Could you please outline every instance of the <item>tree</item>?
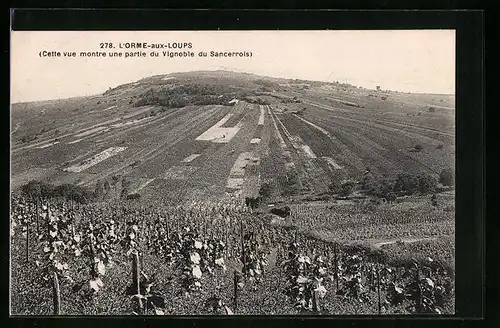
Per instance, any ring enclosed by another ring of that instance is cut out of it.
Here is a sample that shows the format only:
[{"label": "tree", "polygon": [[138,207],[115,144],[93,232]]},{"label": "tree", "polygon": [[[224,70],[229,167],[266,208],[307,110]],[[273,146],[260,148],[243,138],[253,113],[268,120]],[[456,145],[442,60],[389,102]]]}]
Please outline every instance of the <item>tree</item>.
[{"label": "tree", "polygon": [[440,173],[439,178],[439,182],[444,185],[447,186],[453,186],[454,184],[454,180],[455,176],[454,171],[450,168],[444,168]]},{"label": "tree", "polygon": [[33,180],[24,185],[21,189],[22,191],[25,195],[35,199],[36,198],[40,198],[42,195],[42,191],[44,187],[43,184],[38,181]]},{"label": "tree", "polygon": [[430,192],[434,192],[437,186],[437,182],[435,178],[428,174],[423,175],[419,176],[419,189],[420,193],[425,194]]},{"label": "tree", "polygon": [[402,194],[406,194],[406,195],[415,193],[418,190],[419,186],[419,181],[418,177],[413,174],[405,173],[403,173],[398,175],[394,186],[394,191]]},{"label": "tree", "polygon": [[369,193],[377,197],[382,198],[387,198],[388,194],[393,192],[394,190],[394,182],[390,179],[373,179],[367,187],[369,187],[366,189],[370,192]]}]

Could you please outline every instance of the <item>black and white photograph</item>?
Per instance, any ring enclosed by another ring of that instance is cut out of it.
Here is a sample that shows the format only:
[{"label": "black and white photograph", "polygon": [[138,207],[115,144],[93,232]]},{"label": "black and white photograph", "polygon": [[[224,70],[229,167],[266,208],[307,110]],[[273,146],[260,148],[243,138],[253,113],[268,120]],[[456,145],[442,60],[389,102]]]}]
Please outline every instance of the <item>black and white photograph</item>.
[{"label": "black and white photograph", "polygon": [[455,315],[455,30],[402,30],[90,31],[11,31],[10,184],[10,272],[9,309],[12,316],[330,316]]}]

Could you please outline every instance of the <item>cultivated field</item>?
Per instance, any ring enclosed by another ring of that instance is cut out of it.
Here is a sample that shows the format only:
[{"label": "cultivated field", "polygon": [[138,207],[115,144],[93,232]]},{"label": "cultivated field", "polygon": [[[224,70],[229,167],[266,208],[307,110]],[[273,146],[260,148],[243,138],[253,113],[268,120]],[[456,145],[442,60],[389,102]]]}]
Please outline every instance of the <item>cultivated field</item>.
[{"label": "cultivated field", "polygon": [[455,146],[454,95],[411,94],[371,90],[333,83],[277,79],[233,72],[217,71],[181,73],[151,77],[111,89],[97,96],[11,105],[11,164],[11,314],[63,314],[67,315],[146,314],[158,315],[239,314],[291,315],[296,314],[454,314],[454,162]]}]

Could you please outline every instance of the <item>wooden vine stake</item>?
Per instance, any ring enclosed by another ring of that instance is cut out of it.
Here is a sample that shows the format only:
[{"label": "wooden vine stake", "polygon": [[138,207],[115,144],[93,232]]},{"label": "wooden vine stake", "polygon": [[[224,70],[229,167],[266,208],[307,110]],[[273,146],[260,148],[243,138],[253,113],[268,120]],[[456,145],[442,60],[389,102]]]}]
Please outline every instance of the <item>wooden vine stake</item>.
[{"label": "wooden vine stake", "polygon": [[25,259],[27,263],[29,260],[29,227],[29,222],[30,224],[29,215],[26,221],[26,259]]},{"label": "wooden vine stake", "polygon": [[423,297],[422,288],[420,282],[420,270],[418,267],[417,270],[415,277],[415,283],[417,287],[417,293],[416,304],[415,309],[417,313],[421,313],[422,311]]},{"label": "wooden vine stake", "polygon": [[317,314],[320,313],[320,309],[319,298],[317,294],[318,292],[314,290],[313,289],[312,296],[313,308],[313,312]]},{"label": "wooden vine stake", "polygon": [[380,279],[380,268],[377,268],[377,284],[378,302],[378,314],[381,315],[381,296]]},{"label": "wooden vine stake", "polygon": [[169,216],[165,216],[166,224],[166,235],[168,241],[170,235],[169,220]]},{"label": "wooden vine stake", "polygon": [[140,278],[139,257],[138,252],[134,252],[133,254],[132,252],[132,282],[133,290],[138,296],[138,306],[141,313],[142,313],[143,309],[143,305],[142,300],[140,297],[141,293],[140,288]]},{"label": "wooden vine stake", "polygon": [[238,275],[236,270],[234,270],[233,279],[234,297],[234,311],[238,310],[237,309],[238,303]]},{"label": "wooden vine stake", "polygon": [[53,274],[53,314],[56,315],[60,315],[60,290],[58,277],[57,272],[54,271]]},{"label": "wooden vine stake", "polygon": [[37,196],[36,201],[36,218],[35,216],[36,224],[37,234],[40,234],[39,225],[39,217],[40,215],[39,210],[40,204],[40,200]]},{"label": "wooden vine stake", "polygon": [[227,258],[228,254],[228,248],[229,250],[228,241],[228,227],[226,221],[224,226],[225,230],[225,247],[224,252]]},{"label": "wooden vine stake", "polygon": [[336,290],[337,292],[339,288],[338,275],[338,263],[337,248],[337,244],[335,241],[334,246],[334,267],[335,265],[334,273],[336,286]]},{"label": "wooden vine stake", "polygon": [[242,222],[240,222],[240,226],[241,240],[242,256],[243,268],[243,272],[246,276],[246,261],[245,254],[244,241],[243,226]]}]

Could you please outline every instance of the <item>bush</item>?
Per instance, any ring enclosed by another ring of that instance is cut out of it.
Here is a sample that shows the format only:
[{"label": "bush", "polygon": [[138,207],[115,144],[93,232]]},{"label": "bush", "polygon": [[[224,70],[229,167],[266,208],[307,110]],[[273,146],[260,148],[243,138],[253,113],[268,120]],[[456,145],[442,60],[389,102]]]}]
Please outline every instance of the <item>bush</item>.
[{"label": "bush", "polygon": [[443,211],[448,212],[454,212],[455,210],[455,206],[453,205],[448,205],[444,207],[443,210]]},{"label": "bush", "polygon": [[136,193],[131,193],[133,194],[128,194],[126,198],[128,200],[138,199],[140,198],[140,194]]},{"label": "bush", "polygon": [[370,190],[373,186],[374,180],[375,180],[372,174],[370,173],[368,173],[364,175],[361,182],[361,186],[363,190]]},{"label": "bush", "polygon": [[262,200],[262,198],[260,197],[247,197],[246,196],[245,201],[246,206],[251,208],[254,209],[258,208]]},{"label": "bush", "polygon": [[386,201],[391,202],[392,202],[396,201],[397,197],[397,195],[393,192],[388,192],[385,196]]},{"label": "bush", "polygon": [[415,175],[417,174],[402,173],[404,174],[399,174],[395,182],[394,187],[394,192],[404,195],[409,195],[414,194],[418,192],[425,194],[430,193],[435,191],[437,187],[437,181],[432,175],[426,174]]},{"label": "bush", "polygon": [[286,195],[292,195],[298,193],[300,190],[301,184],[300,186],[300,181],[298,172],[295,170],[291,170],[293,171],[288,172],[285,174],[280,174],[279,177],[280,182],[281,180],[281,184],[284,188],[283,189],[283,194]]},{"label": "bush", "polygon": [[274,88],[278,85],[276,83],[262,79],[258,79],[254,81],[252,81],[256,84],[264,86],[270,88]]},{"label": "bush", "polygon": [[268,198],[272,195],[273,187],[271,183],[267,182],[266,182],[262,184],[259,190],[259,195],[264,199]]},{"label": "bush", "polygon": [[94,199],[94,193],[87,188],[75,185],[69,184],[65,184],[54,187],[52,197],[59,197],[78,202],[84,204]]},{"label": "bush", "polygon": [[105,192],[104,187],[101,181],[98,181],[95,187],[93,196],[97,199],[102,197],[103,196]]},{"label": "bush", "polygon": [[130,190],[131,182],[132,181],[127,180],[124,178],[123,180],[122,178],[121,191],[121,198],[127,198]]},{"label": "bush", "polygon": [[428,112],[434,113],[435,112],[435,108],[431,106],[431,108],[430,106],[428,110],[430,111]]},{"label": "bush", "polygon": [[87,188],[71,184],[64,184],[56,186],[55,185],[42,182],[33,180],[21,187],[22,193],[29,197],[36,198],[55,198],[59,197],[64,199],[71,200],[81,203],[87,203],[95,198],[95,194]]},{"label": "bush", "polygon": [[46,197],[50,194],[51,194],[53,190],[53,186],[49,184],[42,182],[34,180],[30,181],[21,187],[21,190],[24,195],[30,197],[35,198]]},{"label": "bush", "polygon": [[450,168],[444,168],[440,173],[439,178],[439,182],[444,185],[447,186],[453,186],[454,184],[454,180],[455,176],[454,175],[454,171]]},{"label": "bush", "polygon": [[435,191],[437,187],[437,182],[435,178],[431,175],[428,174],[419,176],[419,192],[423,194],[425,194],[430,193]]},{"label": "bush", "polygon": [[303,108],[299,110],[298,110],[296,114],[299,115],[301,115],[302,116],[306,110],[306,107]]},{"label": "bush", "polygon": [[433,194],[431,198],[431,200],[432,206],[437,207],[439,205],[438,200],[436,194]]},{"label": "bush", "polygon": [[39,137],[36,135],[26,135],[28,136],[23,136],[21,140],[23,144],[24,143],[30,142],[37,139]]},{"label": "bush", "polygon": [[346,197],[344,196],[349,196],[354,191],[355,187],[355,183],[351,181],[347,181],[342,184],[340,188],[340,195]]},{"label": "bush", "polygon": [[328,186],[328,192],[332,194],[339,192],[341,186],[338,181],[332,180],[330,184]]},{"label": "bush", "polygon": [[362,183],[364,184],[363,189],[367,190],[369,194],[381,198],[387,198],[389,193],[394,192],[394,181],[387,179],[376,179],[367,175]]},{"label": "bush", "polygon": [[285,218],[291,215],[291,209],[287,206],[283,206],[285,207],[276,208],[272,208],[270,211],[271,213],[279,216]]},{"label": "bush", "polygon": [[415,145],[414,149],[417,151],[421,151],[423,148],[424,147],[420,144],[416,144],[418,145]]},{"label": "bush", "polygon": [[394,191],[401,194],[407,195],[412,194],[417,192],[419,188],[419,177],[413,174],[404,173],[398,175],[394,186]]}]

